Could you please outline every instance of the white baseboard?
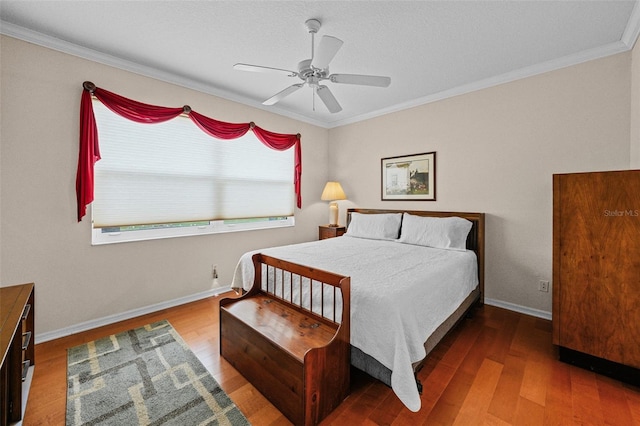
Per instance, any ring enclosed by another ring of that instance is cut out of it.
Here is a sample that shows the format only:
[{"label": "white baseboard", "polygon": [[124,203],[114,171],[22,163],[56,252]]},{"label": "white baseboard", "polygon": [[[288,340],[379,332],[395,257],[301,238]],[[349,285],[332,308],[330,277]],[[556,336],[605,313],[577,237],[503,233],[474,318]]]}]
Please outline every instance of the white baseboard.
[{"label": "white baseboard", "polygon": [[173,307],[214,296],[230,290],[230,287],[219,287],[195,294],[164,302],[100,318],[49,332],[37,334],[35,337],[35,343],[41,343],[84,331],[107,325],[164,309]]},{"label": "white baseboard", "polygon": [[[49,332],[37,334],[35,337],[35,343],[41,343],[84,331],[125,320],[157,311],[214,296],[232,289],[229,287],[220,287],[199,293],[168,301],[132,310],[85,322],[61,329]],[[550,312],[535,309],[495,299],[485,298],[485,304],[498,307],[547,320],[551,320],[552,316]]]},{"label": "white baseboard", "polygon": [[552,312],[544,311],[515,304],[498,300],[487,298],[485,298],[485,304],[502,308],[524,314],[548,320],[552,320]]}]

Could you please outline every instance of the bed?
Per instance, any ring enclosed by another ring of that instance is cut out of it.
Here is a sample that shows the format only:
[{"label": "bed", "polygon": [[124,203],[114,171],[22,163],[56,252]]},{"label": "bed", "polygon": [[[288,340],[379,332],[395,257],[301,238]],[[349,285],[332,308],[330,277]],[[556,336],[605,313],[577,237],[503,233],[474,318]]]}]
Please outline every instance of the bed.
[{"label": "bed", "polygon": [[254,275],[252,255],[258,253],[347,276],[351,278],[351,364],[388,384],[408,409],[418,412],[421,404],[420,396],[421,386],[415,375],[422,365],[426,356],[472,307],[476,303],[483,303],[484,285],[484,213],[442,212],[366,209],[349,209],[347,213],[347,232],[341,237],[252,251],[243,255],[237,265],[232,286],[247,290],[253,285]]}]

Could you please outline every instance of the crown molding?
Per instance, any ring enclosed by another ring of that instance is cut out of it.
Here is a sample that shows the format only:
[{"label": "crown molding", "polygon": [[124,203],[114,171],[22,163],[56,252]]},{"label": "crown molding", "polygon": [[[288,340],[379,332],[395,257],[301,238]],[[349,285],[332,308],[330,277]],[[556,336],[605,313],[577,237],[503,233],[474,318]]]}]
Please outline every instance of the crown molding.
[{"label": "crown molding", "polygon": [[587,50],[571,55],[516,70],[496,76],[459,86],[437,93],[402,103],[370,113],[344,120],[329,123],[331,128],[338,127],[396,112],[465,94],[549,72],[624,52],[630,50],[629,44],[619,41],[600,47]]},{"label": "crown molding", "polygon": [[277,108],[265,106],[255,100],[241,96],[221,88],[192,79],[179,74],[168,72],[127,60],[53,37],[4,21],[0,19],[0,34],[5,35],[57,51],[102,64],[183,87],[259,109],[280,115],[286,116],[295,120],[326,128],[326,124],[308,117]]},{"label": "crown molding", "polygon": [[430,95],[350,118],[331,122],[323,122],[273,106],[267,107],[254,100],[208,84],[177,74],[163,71],[68,42],[0,20],[0,33],[12,37],[65,53],[134,73],[191,89],[290,118],[302,122],[329,129],[351,124],[472,92],[594,60],[631,50],[640,34],[640,7],[637,1],[620,41],[524,68],[456,87]]},{"label": "crown molding", "polygon": [[634,49],[633,48],[640,34],[640,4],[636,1],[630,17],[624,32],[620,40],[630,49]]},{"label": "crown molding", "polygon": [[635,4],[620,41],[615,42],[599,47],[520,69],[482,80],[459,86],[437,93],[369,113],[348,119],[332,122],[328,124],[329,129],[346,125],[415,107],[484,89],[525,78],[564,68],[631,50],[634,46],[640,34],[640,2],[636,0]]}]

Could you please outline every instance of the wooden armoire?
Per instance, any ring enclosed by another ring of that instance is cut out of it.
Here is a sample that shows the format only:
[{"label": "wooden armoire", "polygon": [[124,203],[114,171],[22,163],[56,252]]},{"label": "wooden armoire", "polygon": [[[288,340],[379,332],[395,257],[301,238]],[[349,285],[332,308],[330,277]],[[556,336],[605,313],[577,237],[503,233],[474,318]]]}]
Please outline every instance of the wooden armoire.
[{"label": "wooden armoire", "polygon": [[560,359],[640,386],[640,170],[621,171],[562,174],[553,175],[553,343],[559,347]]}]

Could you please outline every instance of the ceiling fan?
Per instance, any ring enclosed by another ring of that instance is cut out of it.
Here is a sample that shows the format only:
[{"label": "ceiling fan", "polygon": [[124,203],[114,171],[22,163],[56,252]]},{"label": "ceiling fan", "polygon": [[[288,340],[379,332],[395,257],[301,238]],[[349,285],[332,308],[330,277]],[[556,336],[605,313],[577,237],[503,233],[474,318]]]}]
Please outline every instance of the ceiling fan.
[{"label": "ceiling fan", "polygon": [[381,76],[350,74],[329,74],[329,64],[343,44],[343,41],[335,37],[324,35],[321,40],[315,53],[314,48],[314,36],[320,28],[321,24],[318,19],[310,19],[305,22],[308,31],[311,35],[311,59],[306,59],[298,63],[298,71],[240,63],[234,64],[234,69],[253,72],[270,72],[284,74],[290,77],[298,77],[303,83],[293,84],[261,103],[265,105],[273,105],[306,85],[310,86],[331,113],[337,113],[343,109],[328,87],[320,83],[325,80],[341,84],[350,84],[381,87],[388,87],[391,81],[390,77]]}]

